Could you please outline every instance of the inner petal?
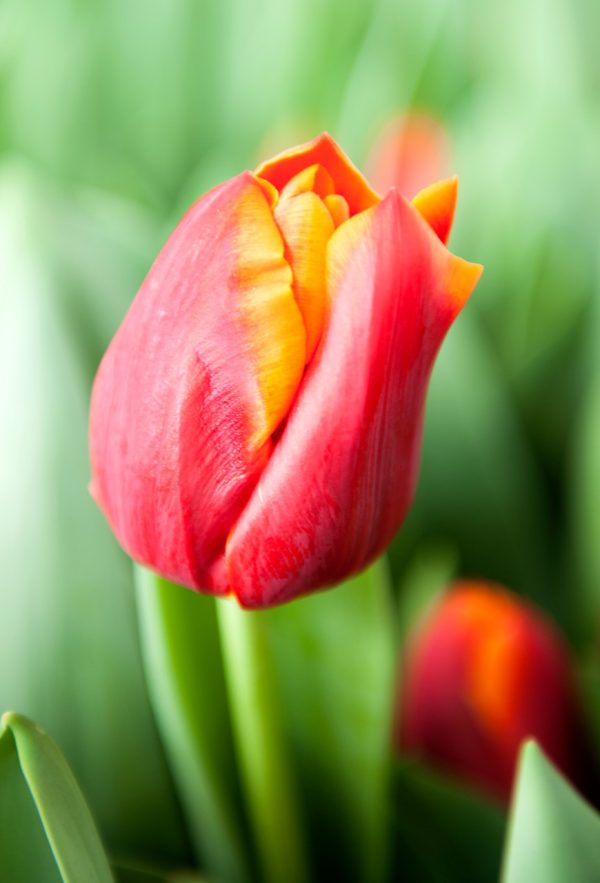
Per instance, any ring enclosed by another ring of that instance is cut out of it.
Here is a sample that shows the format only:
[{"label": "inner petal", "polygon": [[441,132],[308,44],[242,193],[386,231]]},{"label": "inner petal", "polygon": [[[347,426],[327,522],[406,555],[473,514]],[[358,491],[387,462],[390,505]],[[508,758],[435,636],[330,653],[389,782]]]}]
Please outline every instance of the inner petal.
[{"label": "inner petal", "polygon": [[298,172],[283,188],[281,192],[281,198],[283,199],[297,195],[302,192],[313,191],[323,198],[335,192],[335,185],[330,175],[322,165],[316,163]]},{"label": "inner petal", "polygon": [[349,219],[350,214],[348,204],[345,198],[339,194],[332,194],[325,197],[324,202],[330,213],[336,228]]},{"label": "inner petal", "polygon": [[286,199],[281,199],[275,209],[275,219],[283,236],[286,247],[285,255],[292,269],[294,295],[301,312],[306,330],[306,362],[310,362],[321,336],[327,305],[326,278],[326,251],[328,241],[335,229],[331,213],[316,193],[308,191]]},{"label": "inner petal", "polygon": [[258,167],[255,173],[270,182],[281,192],[287,183],[300,172],[314,164],[319,164],[325,168],[333,180],[336,192],[342,194],[347,201],[351,216],[378,203],[380,199],[357,169],[330,136],[325,133],[312,141],[289,150],[269,160]]},{"label": "inner petal", "polygon": [[292,272],[284,254],[284,245],[281,234],[275,222],[267,197],[262,188],[255,183],[244,192],[237,206],[236,226],[237,230],[233,268],[238,296],[238,320],[242,328],[251,360],[255,367],[255,376],[262,407],[254,414],[252,435],[249,439],[249,447],[260,447],[270,438],[286,415],[302,376],[306,359],[306,333],[303,318],[292,288]]}]

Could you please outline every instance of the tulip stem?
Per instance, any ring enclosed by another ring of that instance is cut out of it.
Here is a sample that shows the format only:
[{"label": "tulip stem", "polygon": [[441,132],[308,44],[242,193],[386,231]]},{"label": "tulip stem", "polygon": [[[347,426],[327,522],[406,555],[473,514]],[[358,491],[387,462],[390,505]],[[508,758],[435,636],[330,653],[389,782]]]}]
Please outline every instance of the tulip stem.
[{"label": "tulip stem", "polygon": [[280,715],[280,702],[271,653],[266,632],[266,612],[243,610],[235,599],[218,599],[217,609],[234,736],[240,761],[242,780],[262,868],[261,878],[270,883],[302,883],[308,879],[296,792]]}]

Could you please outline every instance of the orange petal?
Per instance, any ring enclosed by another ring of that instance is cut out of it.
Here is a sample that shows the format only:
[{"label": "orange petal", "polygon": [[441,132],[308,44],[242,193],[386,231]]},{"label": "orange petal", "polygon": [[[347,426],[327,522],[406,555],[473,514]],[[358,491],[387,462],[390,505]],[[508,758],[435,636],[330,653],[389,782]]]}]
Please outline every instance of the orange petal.
[{"label": "orange petal", "polygon": [[235,248],[236,254],[235,276],[238,289],[237,308],[240,322],[245,329],[247,342],[255,367],[256,377],[264,409],[251,440],[252,445],[260,446],[271,436],[287,412],[303,373],[306,355],[306,334],[301,314],[293,294],[290,266],[284,255],[284,245],[261,187],[251,186],[244,191],[237,205],[234,223],[237,229]]},{"label": "orange petal", "polygon": [[433,184],[420,191],[413,199],[412,203],[443,243],[447,243],[453,222],[458,190],[458,177],[453,177]]},{"label": "orange petal", "polygon": [[359,171],[328,134],[324,133],[315,139],[281,154],[258,167],[256,174],[272,183],[280,191],[297,174],[307,167],[317,163],[323,166],[333,179],[336,191],[345,197],[352,215],[380,202],[378,194],[372,189]]},{"label": "orange petal", "polygon": [[326,307],[326,255],[327,243],[335,228],[331,215],[319,196],[312,192],[304,192],[290,199],[281,199],[275,211],[275,218],[283,235],[286,246],[286,257],[292,268],[294,280],[293,285],[295,297],[303,317],[306,330],[306,362],[310,361],[321,336]]}]

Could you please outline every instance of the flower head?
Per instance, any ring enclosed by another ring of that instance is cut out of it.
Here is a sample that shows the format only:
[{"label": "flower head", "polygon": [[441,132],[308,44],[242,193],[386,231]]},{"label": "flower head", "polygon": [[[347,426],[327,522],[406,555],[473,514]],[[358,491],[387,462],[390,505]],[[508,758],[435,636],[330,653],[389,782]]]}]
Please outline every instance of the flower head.
[{"label": "flower head", "polygon": [[137,559],[177,582],[214,593],[234,593],[245,607],[267,606],[334,583],[363,568],[389,544],[412,500],[417,474],[424,398],[431,366],[444,335],[475,285],[482,268],[453,256],[442,243],[449,231],[456,195],[455,179],[432,186],[410,204],[394,190],[381,200],[331,138],[325,134],[215,188],[191,207],[161,251],[101,363],[92,396],[90,438],[93,494],[123,546]]},{"label": "flower head", "polygon": [[578,780],[582,743],[568,651],[556,629],[538,610],[500,587],[485,583],[465,582],[452,587],[414,636],[404,663],[396,737],[398,747],[417,754],[468,782],[503,798],[509,797],[520,744],[528,737],[534,737],[551,758],[571,779]]}]

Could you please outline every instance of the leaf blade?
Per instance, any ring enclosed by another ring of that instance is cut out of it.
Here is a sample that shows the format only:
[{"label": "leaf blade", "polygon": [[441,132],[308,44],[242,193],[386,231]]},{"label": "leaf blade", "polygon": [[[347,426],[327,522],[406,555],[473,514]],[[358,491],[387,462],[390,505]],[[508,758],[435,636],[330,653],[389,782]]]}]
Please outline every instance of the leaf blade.
[{"label": "leaf blade", "polygon": [[63,880],[67,883],[77,883],[84,880],[94,883],[114,883],[114,879],[92,816],[73,774],[55,743],[47,734],[25,717],[9,712],[2,717],[3,730],[10,732],[13,738],[22,772],[38,812]]}]

